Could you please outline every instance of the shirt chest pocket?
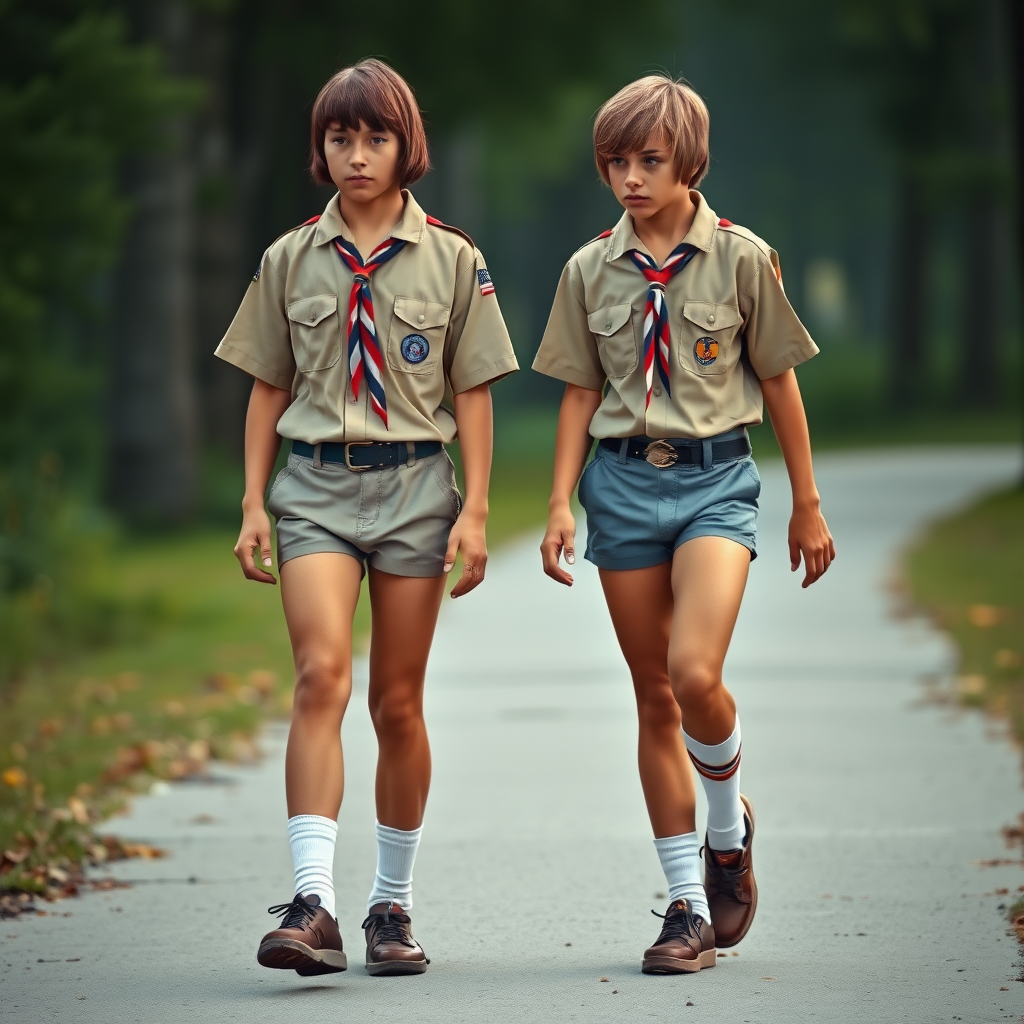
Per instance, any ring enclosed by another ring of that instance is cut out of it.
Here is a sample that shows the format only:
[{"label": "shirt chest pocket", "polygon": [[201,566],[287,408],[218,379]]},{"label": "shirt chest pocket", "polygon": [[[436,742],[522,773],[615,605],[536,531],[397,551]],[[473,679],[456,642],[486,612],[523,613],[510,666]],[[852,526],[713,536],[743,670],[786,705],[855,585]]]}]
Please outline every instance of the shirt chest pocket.
[{"label": "shirt chest pocket", "polygon": [[600,308],[588,314],[588,327],[595,337],[602,366],[608,378],[624,377],[635,369],[639,362],[637,340],[632,317],[632,307],[628,302]]},{"label": "shirt chest pocket", "polygon": [[332,367],[339,361],[342,351],[337,294],[323,294],[298,299],[290,303],[286,308],[296,365],[299,372],[311,372]]},{"label": "shirt chest pocket", "polygon": [[440,364],[451,307],[442,303],[411,297],[397,296],[394,301],[394,313],[391,323],[388,345],[388,363],[394,371],[415,374],[433,374]]},{"label": "shirt chest pocket", "polygon": [[681,367],[688,372],[702,376],[716,375],[728,372],[738,362],[740,345],[738,337],[742,322],[739,309],[732,305],[707,301],[689,300],[684,303],[680,332],[680,343],[678,347],[678,358]]}]

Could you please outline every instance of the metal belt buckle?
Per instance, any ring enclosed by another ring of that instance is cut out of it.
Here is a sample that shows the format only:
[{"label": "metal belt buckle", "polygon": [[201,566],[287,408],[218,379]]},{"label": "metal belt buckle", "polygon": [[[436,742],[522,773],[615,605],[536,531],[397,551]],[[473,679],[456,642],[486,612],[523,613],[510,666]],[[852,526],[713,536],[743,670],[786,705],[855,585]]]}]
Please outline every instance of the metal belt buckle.
[{"label": "metal belt buckle", "polygon": [[353,472],[363,472],[373,468],[370,466],[357,466],[352,464],[350,449],[357,446],[360,447],[370,446],[374,443],[371,441],[366,441],[362,442],[349,442],[344,445],[344,459],[346,468]]},{"label": "metal belt buckle", "polygon": [[657,440],[650,443],[645,449],[645,457],[648,462],[658,468],[666,468],[675,464],[679,458],[679,454],[674,446],[663,440]]}]

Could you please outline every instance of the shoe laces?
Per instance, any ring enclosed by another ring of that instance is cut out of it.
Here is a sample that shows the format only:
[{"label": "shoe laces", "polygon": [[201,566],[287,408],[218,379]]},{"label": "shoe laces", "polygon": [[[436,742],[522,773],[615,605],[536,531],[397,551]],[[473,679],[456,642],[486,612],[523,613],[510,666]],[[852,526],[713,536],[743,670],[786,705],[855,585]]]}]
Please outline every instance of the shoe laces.
[{"label": "shoe laces", "polygon": [[688,939],[699,940],[699,935],[692,913],[688,906],[679,906],[671,905],[666,914],[661,914],[652,909],[651,913],[664,921],[657,944],[657,946],[674,939],[684,940]]},{"label": "shoe laces", "polygon": [[290,903],[272,906],[268,908],[268,913],[283,917],[280,928],[302,928],[315,917],[318,908],[313,906],[304,899],[301,894],[297,894]]},{"label": "shoe laces", "polygon": [[[731,863],[722,863],[712,850],[707,850],[708,856],[713,859],[715,875],[713,875],[709,887],[715,891],[735,895],[741,894],[744,888],[744,878],[748,871],[748,866],[743,862],[742,851],[738,851],[741,855]],[[736,851],[729,851],[730,855]]]},{"label": "shoe laces", "polygon": [[411,937],[406,929],[411,923],[411,918],[405,913],[395,911],[390,903],[381,914],[369,914],[361,925],[364,930],[371,926],[376,926],[374,942],[398,942],[410,948],[417,948],[415,941],[410,941]]}]

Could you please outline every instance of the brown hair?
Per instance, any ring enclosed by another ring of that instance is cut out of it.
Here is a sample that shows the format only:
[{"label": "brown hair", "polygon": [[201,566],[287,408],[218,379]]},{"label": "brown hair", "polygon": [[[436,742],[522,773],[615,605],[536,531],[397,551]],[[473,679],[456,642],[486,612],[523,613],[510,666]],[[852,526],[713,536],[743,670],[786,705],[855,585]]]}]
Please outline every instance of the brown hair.
[{"label": "brown hair", "polygon": [[402,188],[416,182],[430,169],[428,147],[420,111],[412,90],[403,78],[383,61],[370,58],[344,68],[331,77],[320,90],[313,107],[311,119],[311,175],[318,184],[332,184],[324,150],[325,133],[333,124],[345,129],[358,129],[361,120],[372,130],[389,132],[399,136],[401,151],[397,172]]},{"label": "brown hair", "polygon": [[682,79],[675,80],[663,75],[651,75],[638,80],[624,87],[600,108],[595,121],[593,133],[595,161],[602,179],[609,184],[608,163],[612,156],[642,151],[653,134],[661,132],[673,154],[673,166],[678,179],[695,188],[707,174],[709,162],[709,113],[701,97]]}]

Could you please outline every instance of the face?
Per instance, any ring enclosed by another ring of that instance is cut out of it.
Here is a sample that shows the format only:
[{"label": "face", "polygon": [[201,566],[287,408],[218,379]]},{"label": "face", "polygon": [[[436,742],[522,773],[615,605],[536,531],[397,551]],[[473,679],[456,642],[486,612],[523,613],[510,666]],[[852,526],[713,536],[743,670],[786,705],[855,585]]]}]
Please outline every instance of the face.
[{"label": "face", "polygon": [[400,157],[400,139],[393,133],[371,129],[361,120],[358,129],[343,129],[334,123],[325,133],[324,149],[330,177],[345,199],[359,203],[370,202],[389,190],[398,188],[397,169]]},{"label": "face", "polygon": [[613,155],[609,160],[607,170],[610,184],[619,202],[636,219],[646,219],[656,215],[667,207],[688,197],[688,184],[677,179],[673,166],[672,153],[663,138],[654,135],[640,152]]}]

